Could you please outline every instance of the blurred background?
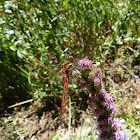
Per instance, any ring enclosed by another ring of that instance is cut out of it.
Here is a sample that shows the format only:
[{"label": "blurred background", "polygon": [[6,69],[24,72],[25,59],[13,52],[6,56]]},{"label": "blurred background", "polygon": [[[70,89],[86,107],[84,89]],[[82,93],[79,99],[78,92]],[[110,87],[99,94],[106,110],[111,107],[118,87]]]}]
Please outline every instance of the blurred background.
[{"label": "blurred background", "polygon": [[[1,0],[0,3],[0,118],[0,137],[5,140],[8,139],[36,139],[43,139],[44,133],[47,139],[60,139],[61,133],[57,131],[68,127],[68,113],[60,119],[61,98],[63,89],[63,85],[61,69],[61,65],[69,55],[74,57],[75,67],[78,59],[86,58],[100,62],[100,66],[103,72],[104,82],[106,89],[112,95],[115,102],[120,113],[116,116],[125,124],[129,134],[129,138],[133,140],[138,140],[140,137],[140,77],[140,51],[139,24],[140,12],[138,6],[139,0],[66,0],[13,0],[9,1],[5,0]],[[72,122],[70,126],[75,129],[71,133],[71,139],[78,139],[82,138],[76,133],[82,124],[82,128],[79,133],[83,130],[86,138],[96,139],[96,134],[94,134],[91,122],[88,124],[87,119],[83,119],[86,113],[90,116],[87,118],[93,120],[93,115],[87,105],[88,94],[82,90],[79,82],[71,75],[69,84],[68,95],[71,99],[71,115]],[[27,124],[24,124],[25,118],[31,120],[28,122],[35,122],[39,120],[38,128],[35,128],[33,133],[27,133],[32,126],[27,128]],[[46,126],[42,126],[46,118],[48,122]],[[9,108],[7,108],[12,105],[16,105]],[[84,121],[87,126],[84,127]],[[54,132],[51,134],[47,133]]]}]

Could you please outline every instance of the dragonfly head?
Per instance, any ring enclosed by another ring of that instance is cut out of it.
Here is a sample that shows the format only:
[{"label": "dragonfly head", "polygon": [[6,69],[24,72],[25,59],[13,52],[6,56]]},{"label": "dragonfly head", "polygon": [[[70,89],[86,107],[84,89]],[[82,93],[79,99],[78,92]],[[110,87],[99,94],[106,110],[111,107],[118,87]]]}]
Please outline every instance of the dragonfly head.
[{"label": "dragonfly head", "polygon": [[70,72],[73,65],[73,57],[72,56],[68,56],[65,62],[61,65],[62,73],[64,73],[68,74]]}]

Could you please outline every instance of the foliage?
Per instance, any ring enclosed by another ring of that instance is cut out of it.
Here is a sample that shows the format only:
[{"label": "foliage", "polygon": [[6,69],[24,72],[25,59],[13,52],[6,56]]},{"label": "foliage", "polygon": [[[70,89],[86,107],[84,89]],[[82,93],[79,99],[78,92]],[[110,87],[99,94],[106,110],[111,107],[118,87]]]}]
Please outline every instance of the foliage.
[{"label": "foliage", "polygon": [[[0,5],[0,107],[2,111],[10,105],[33,98],[36,104],[45,99],[49,101],[48,105],[51,107],[54,103],[59,109],[61,100],[60,96],[62,91],[62,76],[59,71],[61,63],[63,62],[68,55],[72,55],[75,59],[75,60],[87,57],[92,60],[96,60],[101,63],[102,69],[105,74],[104,78],[111,75],[115,79],[115,83],[124,82],[128,81],[132,78],[132,74],[124,72],[126,71],[120,68],[120,62],[130,69],[138,66],[139,64],[140,55],[139,42],[140,42],[139,35],[139,15],[138,0],[128,0],[124,1],[108,0],[82,0],[84,1],[76,0],[53,0],[55,1],[47,0],[15,0],[9,1],[5,0],[1,0]],[[87,99],[88,95],[82,91],[79,91],[79,84],[74,81],[76,80],[70,80],[72,81],[69,87],[69,94],[72,98],[72,100],[79,109],[86,109],[86,107],[80,104]],[[115,67],[113,73],[107,71],[107,64],[111,65],[115,62]],[[110,80],[106,80],[106,84],[110,91],[112,86]],[[134,74],[138,75],[139,73],[135,68]],[[44,109],[41,103],[41,107]]]}]

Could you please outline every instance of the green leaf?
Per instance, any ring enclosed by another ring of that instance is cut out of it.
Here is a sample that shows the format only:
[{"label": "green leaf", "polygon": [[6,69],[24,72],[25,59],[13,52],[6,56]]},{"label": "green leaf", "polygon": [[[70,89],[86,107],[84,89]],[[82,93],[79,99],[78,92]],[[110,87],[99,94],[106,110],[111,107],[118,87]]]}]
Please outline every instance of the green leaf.
[{"label": "green leaf", "polygon": [[21,102],[15,104],[8,107],[8,108],[12,108],[20,105],[28,103],[33,101],[33,99],[31,99]]},{"label": "green leaf", "polygon": [[17,54],[19,58],[23,58],[23,56],[20,51],[17,51]]},{"label": "green leaf", "polygon": [[10,46],[10,48],[12,51],[16,51],[16,48],[14,46]]},{"label": "green leaf", "polygon": [[16,64],[16,65],[21,71],[25,77],[30,77],[30,74],[22,68]]}]

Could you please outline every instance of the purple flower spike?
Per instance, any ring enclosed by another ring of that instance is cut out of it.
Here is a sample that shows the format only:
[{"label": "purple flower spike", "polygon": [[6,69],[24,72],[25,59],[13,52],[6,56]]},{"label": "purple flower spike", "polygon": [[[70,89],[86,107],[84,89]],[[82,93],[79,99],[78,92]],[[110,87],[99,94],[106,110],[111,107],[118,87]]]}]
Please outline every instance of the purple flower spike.
[{"label": "purple flower spike", "polygon": [[[89,98],[87,101],[87,103],[91,109],[92,109],[97,121],[97,128],[99,131],[99,140],[127,140],[126,133],[123,132],[123,129],[121,124],[119,120],[112,117],[112,113],[115,114],[117,109],[116,108],[113,100],[111,96],[105,89],[105,87],[102,80],[103,80],[102,72],[100,68],[97,67],[96,63],[93,63],[94,61],[89,60],[86,58],[83,59],[78,61],[78,68],[79,66],[78,72],[80,75],[79,79],[83,79],[80,81],[82,85],[82,89],[86,89],[85,88],[89,91]],[[75,70],[72,75],[76,75],[78,77],[77,75]]]}]

